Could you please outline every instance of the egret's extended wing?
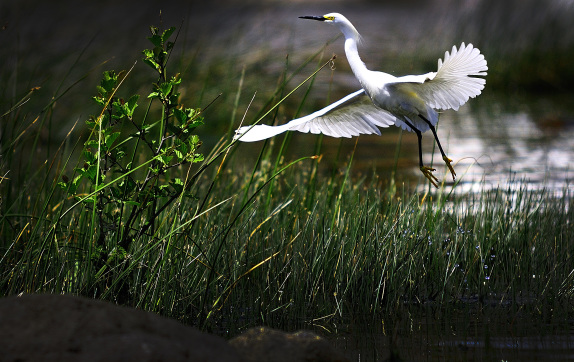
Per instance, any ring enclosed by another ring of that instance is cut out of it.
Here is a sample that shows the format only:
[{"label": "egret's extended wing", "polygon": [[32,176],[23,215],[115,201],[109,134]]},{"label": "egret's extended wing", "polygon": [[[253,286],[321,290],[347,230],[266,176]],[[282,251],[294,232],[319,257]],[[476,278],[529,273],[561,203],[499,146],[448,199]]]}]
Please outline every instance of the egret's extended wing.
[{"label": "egret's extended wing", "polygon": [[322,109],[307,116],[293,120],[284,125],[276,126],[259,125],[242,127],[237,130],[234,138],[246,142],[253,142],[269,138],[289,130],[318,134],[321,133],[333,137],[350,137],[362,134],[380,134],[378,127],[387,127],[396,123],[396,117],[386,111],[379,108],[374,105],[363,89],[361,89]]},{"label": "egret's extended wing", "polygon": [[409,76],[398,78],[401,81],[392,85],[398,88],[404,88],[405,91],[413,91],[431,107],[435,109],[452,109],[456,110],[470,99],[478,96],[484,88],[486,80],[478,76],[486,76],[488,68],[486,60],[479,50],[471,44],[466,45],[463,42],[458,50],[454,45],[450,53],[446,50],[444,60],[438,59],[438,71],[435,73],[429,73],[418,76]]}]

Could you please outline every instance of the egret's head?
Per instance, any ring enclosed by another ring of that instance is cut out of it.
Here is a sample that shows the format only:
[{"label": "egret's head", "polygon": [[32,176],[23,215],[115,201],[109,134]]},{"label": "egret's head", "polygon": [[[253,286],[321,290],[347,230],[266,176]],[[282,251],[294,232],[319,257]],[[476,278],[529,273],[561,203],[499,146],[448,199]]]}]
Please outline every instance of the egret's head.
[{"label": "egret's head", "polygon": [[303,19],[308,19],[322,21],[336,25],[337,25],[346,38],[351,37],[360,42],[362,38],[356,29],[348,19],[341,14],[337,13],[331,13],[321,16],[299,16]]},{"label": "egret's head", "polygon": [[305,19],[309,19],[321,21],[324,21],[328,23],[335,23],[343,21],[349,22],[343,15],[336,13],[331,13],[321,16],[300,16],[300,18]]}]

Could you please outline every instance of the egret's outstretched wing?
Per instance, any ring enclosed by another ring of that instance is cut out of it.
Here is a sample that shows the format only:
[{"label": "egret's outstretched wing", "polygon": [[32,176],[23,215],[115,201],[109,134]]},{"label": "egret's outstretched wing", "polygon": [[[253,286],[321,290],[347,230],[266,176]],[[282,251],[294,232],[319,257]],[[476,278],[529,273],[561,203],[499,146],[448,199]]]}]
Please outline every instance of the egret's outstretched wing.
[{"label": "egret's outstretched wing", "polygon": [[413,91],[431,107],[435,109],[452,109],[456,110],[471,98],[478,96],[484,88],[486,80],[478,76],[486,76],[488,68],[487,63],[483,55],[471,44],[466,45],[463,42],[458,50],[454,45],[450,53],[445,51],[444,63],[442,59],[438,59],[438,71],[435,73],[429,73],[418,76],[408,76],[399,78],[400,81],[392,85],[398,88],[405,88],[404,91]]},{"label": "egret's outstretched wing", "polygon": [[321,133],[333,137],[350,137],[362,134],[381,134],[377,127],[387,127],[394,124],[397,120],[392,114],[375,106],[362,88],[361,89],[322,109],[307,116],[293,120],[284,125],[276,126],[259,125],[242,127],[237,130],[234,138],[246,142],[253,142],[269,138],[289,130],[317,134]]}]

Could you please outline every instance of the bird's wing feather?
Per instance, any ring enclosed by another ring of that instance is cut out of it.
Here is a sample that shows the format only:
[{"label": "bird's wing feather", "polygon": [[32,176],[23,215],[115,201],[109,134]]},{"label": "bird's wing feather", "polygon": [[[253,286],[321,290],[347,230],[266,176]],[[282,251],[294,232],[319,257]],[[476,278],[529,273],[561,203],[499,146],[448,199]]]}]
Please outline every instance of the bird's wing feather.
[{"label": "bird's wing feather", "polygon": [[333,137],[350,137],[362,134],[381,134],[377,127],[387,127],[394,124],[398,120],[392,114],[375,106],[362,88],[361,89],[322,109],[304,117],[298,118],[280,126],[259,125],[242,127],[237,130],[234,138],[246,142],[254,142],[272,137],[288,130],[299,131],[305,133],[323,134]]},{"label": "bird's wing feather", "polygon": [[399,78],[400,82],[393,84],[398,88],[408,88],[415,91],[418,96],[425,101],[427,105],[435,109],[452,109],[456,110],[470,99],[478,96],[484,88],[486,80],[478,76],[486,76],[488,68],[487,63],[483,55],[480,51],[471,44],[466,45],[463,42],[458,50],[454,45],[450,53],[446,50],[444,60],[438,59],[438,71],[435,73],[429,73],[418,76],[408,76]]},{"label": "bird's wing feather", "polygon": [[396,117],[384,110],[375,106],[367,95],[363,89],[353,93],[323,109],[301,118],[291,121],[295,124],[288,129],[302,132],[321,133],[333,137],[348,137],[357,136],[360,134],[381,134],[377,127],[387,127],[396,123]]}]

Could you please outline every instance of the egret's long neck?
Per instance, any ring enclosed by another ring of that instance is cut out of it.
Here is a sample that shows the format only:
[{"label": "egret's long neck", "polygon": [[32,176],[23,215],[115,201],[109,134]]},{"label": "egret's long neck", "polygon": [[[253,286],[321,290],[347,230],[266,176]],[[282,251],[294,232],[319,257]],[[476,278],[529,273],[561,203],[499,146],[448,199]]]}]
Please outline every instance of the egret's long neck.
[{"label": "egret's long neck", "polygon": [[345,50],[347,59],[351,68],[358,80],[362,79],[361,75],[364,75],[368,70],[359,55],[357,45],[358,42],[356,36],[349,36],[345,34],[346,39],[345,42]]},{"label": "egret's long neck", "polygon": [[350,22],[346,21],[338,24],[339,28],[345,37],[345,50],[347,59],[355,76],[359,81],[364,89],[367,84],[363,84],[366,80],[370,78],[368,75],[369,71],[363,62],[360,58],[358,51],[358,44],[360,37],[358,32]]}]

